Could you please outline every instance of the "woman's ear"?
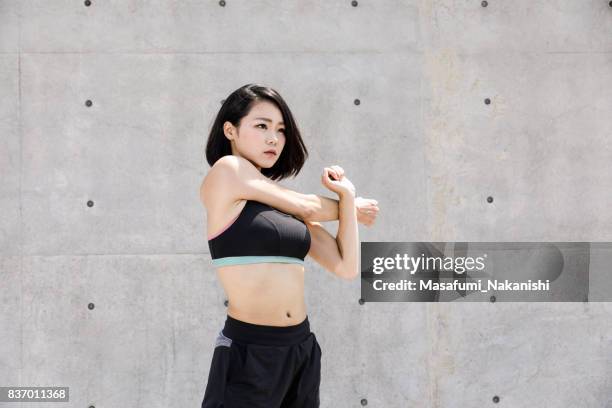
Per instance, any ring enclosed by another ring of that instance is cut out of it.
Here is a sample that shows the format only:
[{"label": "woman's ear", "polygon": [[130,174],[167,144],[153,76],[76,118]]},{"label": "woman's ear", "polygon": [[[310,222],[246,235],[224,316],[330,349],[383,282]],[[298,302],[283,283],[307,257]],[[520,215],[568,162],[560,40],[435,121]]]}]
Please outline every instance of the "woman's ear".
[{"label": "woman's ear", "polygon": [[235,136],[236,130],[232,123],[228,121],[226,121],[223,128],[225,137],[229,140],[233,140]]}]

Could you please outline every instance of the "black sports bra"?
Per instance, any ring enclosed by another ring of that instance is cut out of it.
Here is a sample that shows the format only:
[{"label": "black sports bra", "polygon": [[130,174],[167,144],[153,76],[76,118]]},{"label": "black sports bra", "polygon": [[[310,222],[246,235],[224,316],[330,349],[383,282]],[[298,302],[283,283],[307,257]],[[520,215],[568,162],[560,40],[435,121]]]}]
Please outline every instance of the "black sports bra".
[{"label": "black sports bra", "polygon": [[277,263],[293,263],[302,264],[310,248],[311,239],[309,231],[303,221],[263,203],[248,199],[240,214],[218,233],[207,238],[213,265],[218,266],[272,262]]}]

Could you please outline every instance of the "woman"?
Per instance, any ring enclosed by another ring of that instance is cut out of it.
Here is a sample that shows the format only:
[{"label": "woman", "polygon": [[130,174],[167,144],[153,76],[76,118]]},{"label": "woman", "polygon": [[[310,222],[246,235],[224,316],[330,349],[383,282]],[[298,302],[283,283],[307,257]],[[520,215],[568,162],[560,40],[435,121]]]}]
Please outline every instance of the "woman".
[{"label": "woman", "polygon": [[[282,187],[273,181],[298,174],[308,154],[290,110],[279,94],[271,88],[249,84],[233,92],[224,102],[211,129],[206,149],[207,160],[211,167],[202,184],[200,196],[207,213],[207,235],[212,259],[228,300],[227,318],[223,330],[218,334],[203,402],[202,408],[223,407],[318,407],[321,351],[314,334],[310,329],[304,301],[304,257],[309,255],[324,268],[342,278],[353,279],[358,275],[359,240],[357,221],[371,226],[378,211],[375,200],[355,198],[355,188],[338,165],[325,168],[322,175],[322,185],[338,195],[339,201],[310,194],[302,194]],[[337,237],[332,237],[318,221],[340,220]]]}]

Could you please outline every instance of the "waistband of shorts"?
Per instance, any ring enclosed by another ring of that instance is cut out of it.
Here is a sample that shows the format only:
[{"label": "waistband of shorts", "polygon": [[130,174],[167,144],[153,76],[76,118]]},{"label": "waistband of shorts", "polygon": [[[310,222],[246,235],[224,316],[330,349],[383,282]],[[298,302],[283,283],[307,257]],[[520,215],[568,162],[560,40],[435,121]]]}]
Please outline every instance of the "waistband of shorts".
[{"label": "waistband of shorts", "polygon": [[223,334],[234,341],[241,343],[251,343],[265,345],[289,345],[301,343],[306,339],[311,332],[309,322],[307,317],[300,323],[296,325],[286,326],[271,326],[254,324],[235,319],[228,315],[222,330]]}]

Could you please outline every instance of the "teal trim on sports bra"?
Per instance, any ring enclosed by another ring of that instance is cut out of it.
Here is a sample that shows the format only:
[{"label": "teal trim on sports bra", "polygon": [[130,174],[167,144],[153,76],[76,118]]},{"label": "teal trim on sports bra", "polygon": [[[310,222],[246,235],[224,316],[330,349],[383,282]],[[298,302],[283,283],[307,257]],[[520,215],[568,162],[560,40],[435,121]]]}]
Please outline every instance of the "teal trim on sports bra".
[{"label": "teal trim on sports bra", "polygon": [[236,256],[234,257],[226,257],[214,259],[213,258],[212,262],[214,266],[219,266],[238,265],[243,264],[266,263],[287,263],[304,264],[303,260],[298,258],[282,256]]}]

